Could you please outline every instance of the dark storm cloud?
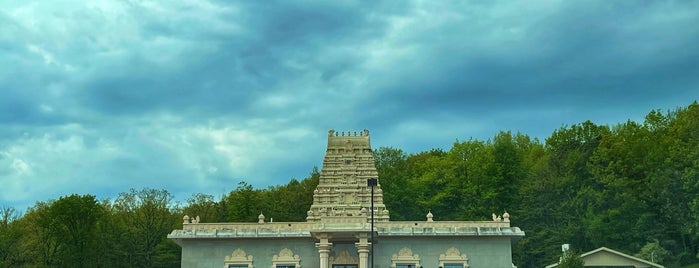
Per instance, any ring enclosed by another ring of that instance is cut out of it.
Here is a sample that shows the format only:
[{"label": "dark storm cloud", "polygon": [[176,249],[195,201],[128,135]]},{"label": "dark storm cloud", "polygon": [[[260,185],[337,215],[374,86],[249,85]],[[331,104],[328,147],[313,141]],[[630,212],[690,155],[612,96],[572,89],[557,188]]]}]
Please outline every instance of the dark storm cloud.
[{"label": "dark storm cloud", "polygon": [[[328,80],[359,63],[352,56],[322,55],[323,51],[336,45],[341,46],[352,45],[381,34],[386,22],[371,16],[370,9],[382,7],[362,4],[340,4],[328,2],[310,3],[306,5],[282,2],[276,4],[252,2],[241,6],[230,5],[237,11],[224,19],[243,29],[238,33],[226,35],[222,34],[198,33],[191,19],[154,19],[143,23],[144,29],[141,35],[150,40],[158,37],[195,42],[190,49],[195,53],[178,53],[163,66],[157,59],[160,55],[145,52],[113,67],[105,66],[100,79],[88,81],[80,86],[83,90],[77,93],[80,100],[92,110],[104,113],[139,113],[151,110],[171,110],[181,112],[190,109],[212,113],[237,113],[266,112],[257,110],[250,111],[249,104],[266,92],[273,92],[288,79],[312,71],[321,71],[323,80]],[[148,14],[133,6],[138,18],[147,18]],[[289,67],[288,62],[297,62],[309,65],[302,68]],[[212,48],[206,51],[198,46]],[[175,64],[177,68],[170,68],[169,64]],[[208,38],[205,42],[199,38]],[[118,71],[112,74],[115,67]]]},{"label": "dark storm cloud", "polygon": [[[545,16],[532,15],[530,25],[522,29],[527,35],[502,47],[501,42],[507,41],[507,37],[500,38],[479,50],[454,49],[446,52],[436,53],[430,44],[430,36],[449,35],[452,42],[470,42],[467,36],[473,29],[444,28],[430,30],[419,35],[424,37],[416,56],[421,59],[409,74],[391,81],[367,107],[383,107],[387,111],[383,114],[384,122],[390,122],[397,113],[407,113],[410,117],[427,119],[439,114],[462,114],[466,117],[483,116],[487,113],[518,113],[544,106],[586,110],[590,105],[607,110],[614,109],[615,105],[653,107],[657,99],[673,98],[665,90],[669,88],[680,95],[696,97],[699,50],[693,45],[699,43],[699,32],[693,25],[698,15],[696,9],[688,11],[686,6],[656,2],[647,6],[626,4],[615,2],[567,2],[560,8]],[[475,23],[465,18],[452,23],[463,25]],[[420,58],[420,53],[438,55],[434,58]],[[499,107],[500,111],[493,111],[490,107]],[[498,23],[507,24],[506,18]],[[394,100],[387,104],[385,100]]]},{"label": "dark storm cloud", "polygon": [[255,97],[255,89],[244,82],[226,81],[225,77],[214,77],[209,80],[209,74],[201,76],[191,76],[185,77],[173,76],[139,77],[135,76],[98,80],[85,85],[85,92],[79,95],[85,105],[89,106],[91,110],[107,114],[139,114],[152,111],[167,110],[187,113],[188,110],[195,109],[194,114],[220,112],[232,112],[245,111],[251,99]]},{"label": "dark storm cloud", "polygon": [[[0,67],[0,183],[21,196],[0,195],[0,202],[21,206],[72,192],[94,193],[103,198],[139,187],[167,188],[183,199],[195,192],[217,194],[233,189],[238,181],[246,181],[257,187],[285,183],[292,177],[301,179],[322,162],[325,130],[333,128],[339,131],[370,129],[373,147],[392,146],[409,152],[448,147],[457,139],[488,139],[501,130],[515,130],[543,139],[559,126],[590,120],[605,124],[640,118],[652,108],[671,109],[697,99],[699,90],[699,28],[694,27],[699,11],[697,3],[677,2],[548,1],[544,2],[476,1],[448,2],[229,1],[161,2],[115,1],[104,0],[58,6],[50,3],[12,3],[0,11],[0,60],[13,68]],[[35,189],[27,185],[44,185]]]},{"label": "dark storm cloud", "polygon": [[37,117],[40,117],[35,110],[38,107],[32,107],[33,102],[26,97],[19,93],[10,91],[3,94],[3,97],[0,101],[0,122],[7,124],[11,124],[18,121],[28,121],[37,119]]}]

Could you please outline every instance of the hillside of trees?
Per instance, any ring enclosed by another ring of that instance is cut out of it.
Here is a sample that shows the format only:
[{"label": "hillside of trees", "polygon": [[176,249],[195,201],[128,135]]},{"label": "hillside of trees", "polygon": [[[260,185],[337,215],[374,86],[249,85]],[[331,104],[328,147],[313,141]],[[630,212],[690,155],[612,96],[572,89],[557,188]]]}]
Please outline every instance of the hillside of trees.
[{"label": "hillside of trees", "polygon": [[589,121],[555,130],[543,143],[520,133],[500,132],[490,141],[469,140],[456,141],[448,151],[436,150],[407,155],[396,148],[379,148],[375,153],[386,205],[391,209],[391,220],[421,220],[429,209],[437,220],[488,220],[492,213],[509,212],[513,224],[527,233],[513,248],[514,262],[518,267],[541,267],[558,261],[561,244],[568,243],[581,253],[604,246],[646,258],[673,268],[697,262],[699,241],[699,105],[695,102],[687,107],[664,113],[657,110],[649,112],[642,123],[629,121],[612,126],[597,125]]},{"label": "hillside of trees", "polygon": [[[385,203],[390,210],[392,220],[422,220],[430,209],[437,220],[489,220],[491,213],[509,212],[513,224],[527,233],[513,248],[514,262],[520,268],[541,267],[556,262],[560,256],[560,244],[568,243],[580,253],[603,246],[642,257],[672,267],[698,262],[699,236],[699,104],[694,104],[668,112],[650,111],[643,122],[629,121],[612,126],[600,125],[588,121],[558,129],[542,142],[520,133],[500,132],[490,140],[456,140],[449,150],[437,149],[408,155],[399,148],[381,147],[374,151]],[[314,168],[307,178],[264,189],[256,189],[244,182],[228,194],[218,197],[206,194],[195,194],[184,204],[177,204],[168,190],[136,189],[121,194],[113,200],[97,200],[93,195],[68,195],[55,200],[38,202],[24,214],[11,207],[0,207],[0,267],[180,267],[180,248],[165,237],[174,229],[181,228],[183,214],[200,216],[203,222],[255,222],[260,211],[278,221],[304,221],[319,177],[318,169]]]}]

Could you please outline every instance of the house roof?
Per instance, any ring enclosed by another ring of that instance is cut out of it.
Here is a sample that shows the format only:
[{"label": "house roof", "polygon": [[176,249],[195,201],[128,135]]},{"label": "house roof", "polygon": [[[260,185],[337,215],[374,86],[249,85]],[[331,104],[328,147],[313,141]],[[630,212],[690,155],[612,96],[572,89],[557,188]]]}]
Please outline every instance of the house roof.
[{"label": "house roof", "polygon": [[[604,247],[600,247],[600,248],[584,253],[579,256],[584,259],[585,259],[585,257],[589,256],[603,252],[607,252],[624,258],[649,265],[650,267],[661,268],[665,268],[664,266],[636,257],[617,251]],[[557,267],[559,263],[557,263],[546,266],[546,268],[550,268]]]}]

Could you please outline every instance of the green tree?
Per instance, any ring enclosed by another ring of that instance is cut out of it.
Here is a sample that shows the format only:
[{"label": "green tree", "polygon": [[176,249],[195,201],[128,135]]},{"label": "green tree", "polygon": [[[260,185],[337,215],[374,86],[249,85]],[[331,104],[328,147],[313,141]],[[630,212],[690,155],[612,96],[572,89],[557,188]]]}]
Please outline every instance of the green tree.
[{"label": "green tree", "polygon": [[451,178],[446,168],[446,152],[440,149],[433,149],[429,151],[411,155],[407,159],[408,166],[412,175],[412,178],[405,187],[410,191],[406,192],[409,203],[412,198],[414,205],[410,211],[407,220],[424,220],[427,213],[430,209],[438,218],[451,218],[448,214],[453,212],[449,207],[455,205],[454,192],[446,192],[445,189]]},{"label": "green tree", "polygon": [[649,242],[641,248],[641,250],[634,256],[659,264],[663,264],[666,259],[671,253],[661,246],[658,240],[654,240]]},{"label": "green tree", "polygon": [[79,196],[74,194],[66,197],[61,197],[49,207],[49,221],[54,225],[57,242],[63,249],[61,256],[61,266],[68,267],[89,267],[99,258],[94,250],[99,240],[98,232],[96,232],[98,224],[103,220],[104,214],[103,209],[97,201],[94,196],[90,195]]},{"label": "green tree", "polygon": [[267,201],[266,207],[263,212],[269,220],[282,221],[306,221],[307,212],[313,201],[313,192],[316,188],[319,181],[320,174],[316,166],[309,175],[310,176],[300,181],[293,179],[285,185],[270,187],[265,191],[261,191],[262,198],[260,199]]},{"label": "green tree", "polygon": [[184,214],[193,217],[199,216],[202,222],[222,222],[226,220],[221,213],[221,210],[217,207],[221,204],[213,200],[215,196],[201,193],[197,193],[192,195],[191,197],[187,199],[187,203],[183,211]]},{"label": "green tree", "polygon": [[613,127],[612,133],[604,138],[592,158],[589,166],[596,179],[604,185],[604,190],[600,192],[601,197],[594,207],[595,212],[590,215],[586,223],[589,231],[588,235],[595,244],[609,246],[629,252],[635,252],[643,245],[639,242],[651,237],[666,237],[668,231],[658,225],[658,220],[662,220],[662,216],[665,212],[659,211],[665,201],[657,197],[671,184],[671,178],[663,175],[662,162],[666,158],[664,149],[656,145],[664,142],[647,127],[632,121]]},{"label": "green tree", "polygon": [[22,237],[22,233],[18,221],[19,215],[13,207],[0,207],[0,267],[17,267],[23,264],[22,254],[19,242]]},{"label": "green tree", "polygon": [[490,214],[497,211],[487,204],[487,196],[495,196],[494,189],[490,189],[488,185],[490,178],[488,172],[490,171],[494,161],[492,144],[471,139],[463,142],[456,141],[448,152],[447,161],[448,171],[451,177],[447,186],[447,190],[452,198],[456,197],[459,200],[452,201],[455,214],[453,219],[465,220],[488,219]]},{"label": "green tree", "polygon": [[524,175],[522,167],[522,152],[519,146],[526,146],[526,144],[517,144],[523,141],[529,143],[528,138],[518,133],[515,137],[509,132],[501,132],[496,135],[493,140],[493,162],[490,170],[488,187],[491,191],[492,195],[488,196],[488,202],[491,210],[499,212],[504,210],[512,204],[517,194],[517,187]]},{"label": "green tree", "polygon": [[607,126],[599,126],[589,121],[567,127],[563,127],[553,132],[543,146],[536,141],[526,142],[526,136],[513,139],[521,157],[520,178],[514,202],[519,205],[511,209],[514,223],[528,233],[519,243],[517,243],[513,253],[515,262],[524,267],[541,267],[558,259],[559,255],[550,247],[574,240],[584,249],[590,249],[594,246],[589,239],[586,225],[579,223],[595,213],[591,210],[600,198],[599,193],[602,187],[589,170],[588,165],[600,142],[609,131]]},{"label": "green tree", "polygon": [[241,181],[236,189],[230,192],[225,201],[228,208],[228,221],[233,222],[257,222],[259,213],[262,213],[269,207],[265,200],[261,196],[262,190],[253,189],[252,185],[245,182]]},{"label": "green tree", "polygon": [[[159,190],[146,188],[139,190],[131,189],[130,192],[120,193],[114,203],[118,218],[126,229],[128,234],[125,239],[129,246],[125,248],[126,259],[129,267],[174,267],[179,265],[179,251],[166,236],[173,230],[182,226],[177,226],[181,221],[182,215],[176,207],[172,207],[173,196],[165,190]],[[165,259],[161,256],[171,256]]]},{"label": "green tree", "polygon": [[[680,264],[695,263],[699,258],[696,254],[699,250],[699,118],[699,105],[696,101],[685,108],[681,108],[670,114],[673,118],[668,127],[669,136],[673,137],[667,148],[669,155],[668,159],[664,161],[664,166],[668,168],[667,172],[679,186],[673,183],[671,188],[667,189],[665,196],[670,196],[669,200],[673,200],[672,204],[664,205],[662,211],[670,211],[667,216],[675,224],[669,225],[677,232],[676,247],[667,247],[677,257]],[[659,241],[664,244],[663,240]]]},{"label": "green tree", "polygon": [[390,209],[392,220],[406,220],[413,217],[414,214],[418,214],[414,210],[414,206],[405,206],[400,204],[413,204],[417,193],[411,186],[411,180],[412,176],[409,171],[407,160],[407,156],[402,150],[389,147],[381,147],[373,151],[373,156],[378,174],[379,174],[380,184],[382,188],[385,205]]},{"label": "green tree", "polygon": [[29,208],[26,214],[19,220],[22,231],[25,235],[21,242],[20,246],[25,254],[29,266],[42,267],[56,267],[60,266],[62,249],[58,240],[56,226],[57,226],[49,213],[49,208],[54,201],[49,201],[45,202],[37,202],[33,207]]},{"label": "green tree", "polygon": [[566,250],[562,255],[561,259],[559,263],[558,268],[583,268],[584,266],[584,262],[583,260],[578,253],[572,250]]},{"label": "green tree", "polygon": [[93,266],[99,257],[95,248],[99,243],[98,227],[104,218],[104,211],[93,195],[86,195],[82,196],[75,194],[59,198],[58,200],[45,203],[39,202],[20,220],[25,235],[22,241],[21,246],[26,255],[24,257],[30,262],[29,266],[70,267],[82,267]]},{"label": "green tree", "polygon": [[101,242],[96,245],[95,250],[99,256],[98,261],[93,265],[96,267],[132,267],[130,261],[128,252],[133,247],[130,231],[123,217],[126,217],[115,207],[114,202],[108,200],[102,200],[101,205],[105,211],[105,215],[103,219],[97,227]]}]

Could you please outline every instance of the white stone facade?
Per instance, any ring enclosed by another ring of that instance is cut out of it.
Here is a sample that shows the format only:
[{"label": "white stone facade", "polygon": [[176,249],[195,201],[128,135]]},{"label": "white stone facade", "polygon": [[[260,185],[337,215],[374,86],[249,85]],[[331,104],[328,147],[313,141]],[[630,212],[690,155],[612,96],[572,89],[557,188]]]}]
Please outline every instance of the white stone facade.
[{"label": "white stone facade", "polygon": [[[242,267],[237,265],[250,265],[247,267],[317,267],[321,268],[346,267],[366,268],[370,266],[373,252],[374,267],[465,267],[512,268],[511,244],[525,234],[519,228],[510,226],[509,213],[499,217],[493,215],[494,221],[434,221],[432,213],[428,213],[425,221],[390,221],[390,213],[383,203],[383,195],[371,151],[369,131],[353,132],[336,132],[331,129],[328,133],[328,147],[321,172],[319,184],[314,192],[313,204],[309,209],[306,222],[265,222],[262,214],[259,223],[194,223],[186,216],[182,230],[174,230],[168,237],[182,246],[182,267]],[[377,186],[367,187],[367,179],[378,178]],[[372,220],[372,189],[373,193],[373,225]],[[375,242],[372,248],[372,235]]]}]

